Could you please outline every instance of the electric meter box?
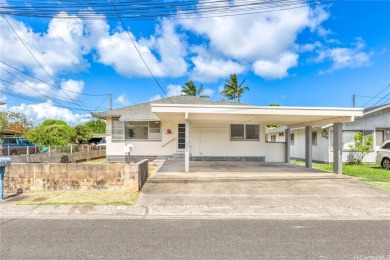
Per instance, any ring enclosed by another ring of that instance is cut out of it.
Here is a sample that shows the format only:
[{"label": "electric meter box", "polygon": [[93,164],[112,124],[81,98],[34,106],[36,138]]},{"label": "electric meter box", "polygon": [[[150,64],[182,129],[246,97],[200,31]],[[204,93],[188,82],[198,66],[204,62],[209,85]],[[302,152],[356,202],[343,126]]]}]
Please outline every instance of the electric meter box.
[{"label": "electric meter box", "polygon": [[123,149],[123,150],[125,153],[129,153],[134,151],[134,147],[133,144],[124,144]]}]

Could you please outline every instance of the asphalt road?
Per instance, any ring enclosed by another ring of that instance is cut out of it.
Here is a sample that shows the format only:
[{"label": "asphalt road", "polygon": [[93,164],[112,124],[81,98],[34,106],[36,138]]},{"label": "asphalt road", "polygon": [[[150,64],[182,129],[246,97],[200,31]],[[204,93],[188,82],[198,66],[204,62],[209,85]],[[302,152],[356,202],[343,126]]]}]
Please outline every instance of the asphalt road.
[{"label": "asphalt road", "polygon": [[379,259],[390,260],[390,221],[326,221],[262,220],[72,220],[0,219],[1,244],[1,259],[354,259],[358,260],[369,259]]}]

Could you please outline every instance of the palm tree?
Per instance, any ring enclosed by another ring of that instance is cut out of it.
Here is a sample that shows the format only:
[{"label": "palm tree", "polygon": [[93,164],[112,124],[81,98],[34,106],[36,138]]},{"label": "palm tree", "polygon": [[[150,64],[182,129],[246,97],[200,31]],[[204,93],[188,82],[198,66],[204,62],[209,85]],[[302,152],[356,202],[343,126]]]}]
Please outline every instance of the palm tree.
[{"label": "palm tree", "polygon": [[194,81],[187,81],[183,87],[182,85],[182,93],[189,96],[198,96],[202,98],[209,98],[209,96],[207,95],[202,95],[203,90],[203,86],[201,83],[199,89],[197,89],[196,85],[192,82]]},{"label": "palm tree", "polygon": [[240,102],[240,98],[243,93],[248,90],[249,90],[249,88],[245,86],[241,86],[244,84],[245,80],[243,80],[239,85],[238,82],[237,75],[235,74],[231,74],[229,78],[226,81],[226,83],[223,90],[220,94],[223,96],[225,96],[230,99],[236,101]]}]

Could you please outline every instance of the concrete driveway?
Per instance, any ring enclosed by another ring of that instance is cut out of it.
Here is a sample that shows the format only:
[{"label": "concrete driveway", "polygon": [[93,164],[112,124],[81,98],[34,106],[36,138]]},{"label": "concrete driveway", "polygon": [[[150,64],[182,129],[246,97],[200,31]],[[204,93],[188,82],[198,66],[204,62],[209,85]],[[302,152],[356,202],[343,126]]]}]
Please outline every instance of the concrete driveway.
[{"label": "concrete driveway", "polygon": [[383,190],[348,177],[301,167],[289,164],[279,164],[248,162],[191,162],[190,167],[191,174],[184,174],[184,161],[166,161],[159,171],[151,176],[144,187],[137,205],[147,209],[147,217],[164,217],[205,218],[221,217],[232,218],[249,218],[316,219],[390,219],[390,192]]}]

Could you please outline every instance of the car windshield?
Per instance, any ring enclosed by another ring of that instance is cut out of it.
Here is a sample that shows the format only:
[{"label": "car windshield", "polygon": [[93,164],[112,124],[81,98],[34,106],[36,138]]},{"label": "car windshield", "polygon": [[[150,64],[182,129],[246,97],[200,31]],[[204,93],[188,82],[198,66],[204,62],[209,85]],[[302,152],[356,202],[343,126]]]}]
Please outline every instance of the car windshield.
[{"label": "car windshield", "polygon": [[20,138],[19,141],[20,144],[25,145],[31,145],[31,144],[28,140],[24,138]]},{"label": "car windshield", "polygon": [[106,144],[106,139],[102,139],[99,143],[100,144]]}]

